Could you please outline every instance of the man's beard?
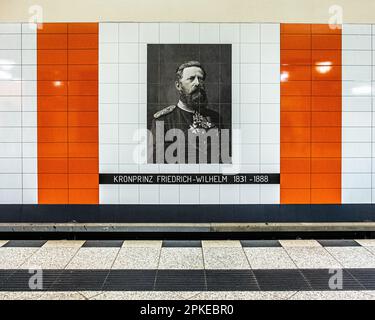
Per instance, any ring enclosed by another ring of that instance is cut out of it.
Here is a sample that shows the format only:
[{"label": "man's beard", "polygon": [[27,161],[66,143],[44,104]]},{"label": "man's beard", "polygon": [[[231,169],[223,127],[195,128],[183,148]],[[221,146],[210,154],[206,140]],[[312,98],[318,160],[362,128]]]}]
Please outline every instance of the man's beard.
[{"label": "man's beard", "polygon": [[207,95],[204,89],[200,88],[197,89],[191,93],[187,94],[182,91],[180,91],[180,100],[187,106],[197,111],[201,109],[206,107],[208,102],[207,97]]}]

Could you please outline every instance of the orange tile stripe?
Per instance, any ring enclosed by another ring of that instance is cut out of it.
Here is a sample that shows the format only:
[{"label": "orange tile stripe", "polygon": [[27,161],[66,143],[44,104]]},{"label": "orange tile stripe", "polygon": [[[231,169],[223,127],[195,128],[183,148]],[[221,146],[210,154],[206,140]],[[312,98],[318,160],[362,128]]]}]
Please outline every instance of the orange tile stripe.
[{"label": "orange tile stripe", "polygon": [[38,88],[38,204],[99,204],[98,119],[98,23],[45,23],[37,33]]},{"label": "orange tile stripe", "polygon": [[342,101],[341,94],[341,29],[330,29],[328,25],[310,24],[281,24],[281,107],[280,150],[281,154],[280,179],[280,198],[281,204],[341,204],[341,124]]}]

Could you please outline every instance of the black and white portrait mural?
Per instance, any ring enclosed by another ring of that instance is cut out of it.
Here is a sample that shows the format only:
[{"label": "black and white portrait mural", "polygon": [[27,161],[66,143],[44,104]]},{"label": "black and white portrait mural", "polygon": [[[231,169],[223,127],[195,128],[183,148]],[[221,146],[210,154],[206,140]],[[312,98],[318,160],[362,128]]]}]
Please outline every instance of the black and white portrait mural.
[{"label": "black and white portrait mural", "polygon": [[148,140],[148,163],[231,163],[231,110],[232,106],[231,87],[232,81],[231,77],[232,69],[231,53],[232,49],[230,44],[147,44],[147,127],[149,131]]}]

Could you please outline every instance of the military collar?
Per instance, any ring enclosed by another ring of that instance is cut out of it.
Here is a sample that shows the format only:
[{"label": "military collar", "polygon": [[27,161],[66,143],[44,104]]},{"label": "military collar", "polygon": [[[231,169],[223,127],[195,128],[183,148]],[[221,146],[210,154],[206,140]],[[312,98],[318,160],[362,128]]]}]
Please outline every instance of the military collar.
[{"label": "military collar", "polygon": [[181,110],[191,113],[195,113],[195,111],[193,110],[188,109],[186,105],[185,105],[180,99],[177,104],[177,108],[178,106]]}]

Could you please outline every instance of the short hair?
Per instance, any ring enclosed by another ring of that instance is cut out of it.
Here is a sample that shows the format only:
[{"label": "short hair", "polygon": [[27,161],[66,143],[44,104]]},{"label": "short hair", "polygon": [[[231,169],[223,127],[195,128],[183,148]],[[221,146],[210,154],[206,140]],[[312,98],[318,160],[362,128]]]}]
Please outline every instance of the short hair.
[{"label": "short hair", "polygon": [[184,69],[190,67],[199,67],[203,72],[203,79],[207,78],[206,77],[206,72],[205,70],[199,61],[187,61],[180,65],[176,70],[176,81],[178,81],[182,78],[183,72]]}]

